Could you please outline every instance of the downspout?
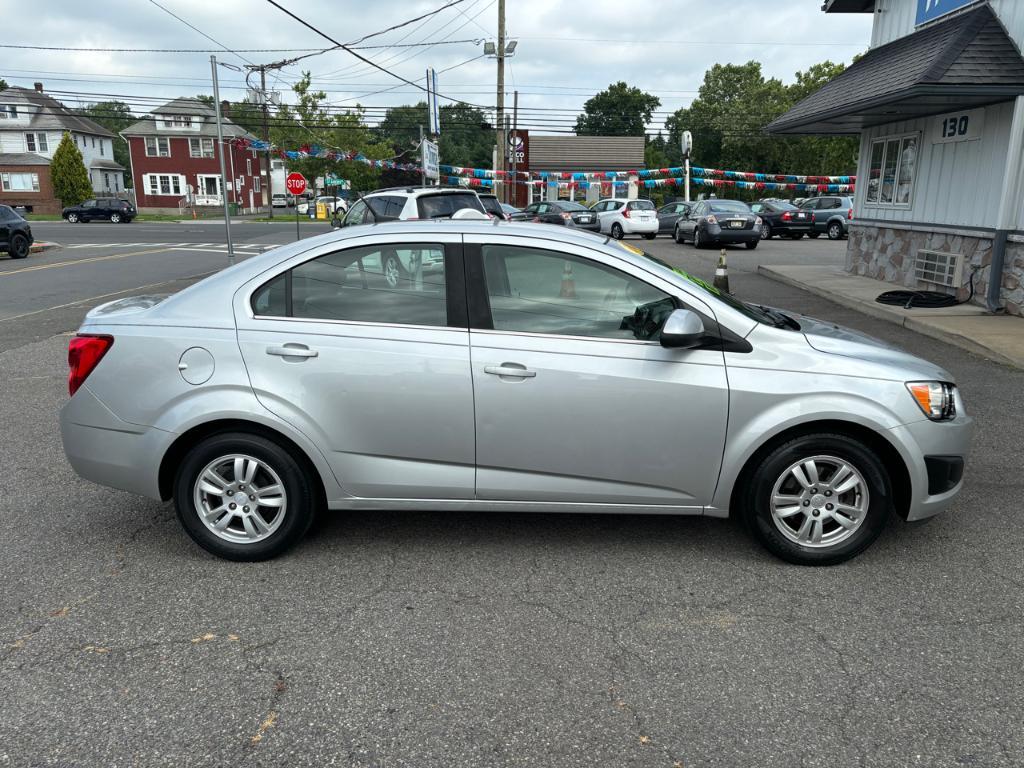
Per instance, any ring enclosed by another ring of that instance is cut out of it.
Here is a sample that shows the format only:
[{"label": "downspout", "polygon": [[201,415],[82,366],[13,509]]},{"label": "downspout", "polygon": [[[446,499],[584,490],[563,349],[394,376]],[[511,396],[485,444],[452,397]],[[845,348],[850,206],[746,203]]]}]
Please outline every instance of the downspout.
[{"label": "downspout", "polygon": [[129,170],[132,183],[132,193],[133,203],[137,213],[138,211],[138,194],[135,176],[134,178],[133,160],[130,141],[121,133],[119,131],[118,136],[127,143],[129,151]]},{"label": "downspout", "polygon": [[1004,311],[1000,299],[1007,241],[1009,231],[1017,227],[1017,217],[1020,212],[1021,190],[1021,176],[1024,171],[1022,160],[1024,156],[1024,94],[1016,98],[1013,113],[1006,159],[1006,163],[995,233],[993,237],[989,278],[986,295],[986,307],[989,312],[995,313]]}]

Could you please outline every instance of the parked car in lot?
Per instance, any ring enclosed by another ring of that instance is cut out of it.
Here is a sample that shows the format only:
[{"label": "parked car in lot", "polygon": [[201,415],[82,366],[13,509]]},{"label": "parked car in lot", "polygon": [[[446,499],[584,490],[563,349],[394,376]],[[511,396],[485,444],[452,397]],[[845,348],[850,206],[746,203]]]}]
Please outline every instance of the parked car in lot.
[{"label": "parked car in lot", "polygon": [[11,207],[7,205],[0,205],[0,251],[5,252],[13,259],[21,259],[27,257],[34,239],[29,223]]},{"label": "parked car in lot", "polygon": [[721,199],[711,199],[698,202],[686,213],[677,220],[673,234],[674,240],[681,244],[689,240],[697,248],[721,244],[743,244],[749,249],[755,249],[760,241],[762,221],[747,204],[741,201]]},{"label": "parked car in lot", "polygon": [[560,200],[558,201],[541,201],[530,204],[520,212],[512,216],[512,220],[569,226],[594,232],[601,232],[601,226],[596,213],[587,207],[572,201]]},{"label": "parked car in lot", "polygon": [[487,218],[487,213],[477,194],[472,190],[454,187],[396,187],[378,190],[362,196],[360,200],[353,204],[344,219],[338,225],[345,227],[377,222],[396,220],[450,218],[462,210],[472,210]]},{"label": "parked car in lot", "polygon": [[815,220],[813,233],[809,233],[809,237],[817,237],[824,233],[830,240],[837,240],[849,235],[849,224],[853,219],[853,201],[851,196],[833,196],[827,195],[806,200],[800,205],[800,209],[814,213]]},{"label": "parked car in lot", "polygon": [[303,215],[308,215],[308,211],[311,203],[316,197],[311,194],[304,194],[297,196],[289,196],[289,205],[295,207],[298,214]]},{"label": "parked car in lot", "polygon": [[502,210],[506,215],[506,219],[508,219],[514,214],[519,213],[521,209],[517,208],[516,206],[505,203],[501,203]]},{"label": "parked car in lot", "polygon": [[135,208],[127,201],[117,198],[96,198],[87,200],[78,205],[65,207],[62,212],[62,217],[70,223],[87,222],[97,220],[107,220],[113,223],[130,223],[137,215]]},{"label": "parked car in lot", "polygon": [[595,203],[590,209],[599,215],[600,231],[616,239],[621,239],[628,234],[638,234],[648,239],[653,239],[658,231],[658,219],[655,205],[649,200],[618,198],[609,198]]},{"label": "parked car in lot", "polygon": [[[90,311],[69,346],[69,400],[59,414],[64,450],[74,470],[91,481],[158,499],[173,499],[179,520],[196,543],[222,557],[252,561],[273,557],[299,542],[319,509],[603,512],[740,516],[766,548],[790,562],[823,566],[851,558],[872,544],[894,511],[909,521],[926,518],[948,508],[959,492],[973,425],[951,375],[943,369],[856,332],[739,300],[629,245],[574,230],[504,222],[427,220],[349,227],[260,254],[172,295],[117,299]],[[418,268],[392,285],[383,267],[389,253],[416,253],[439,267],[428,277]]]},{"label": "parked car in lot", "polygon": [[272,207],[279,207],[284,208],[289,206],[289,195],[282,193],[276,193],[272,195],[271,201]]},{"label": "parked car in lot", "polygon": [[664,205],[658,209],[658,234],[666,234],[671,235],[674,233],[676,222],[690,210],[693,204],[682,201],[678,201]]},{"label": "parked car in lot", "polygon": [[761,239],[769,239],[774,236],[785,237],[793,239],[800,239],[806,234],[811,234],[814,230],[814,214],[783,200],[766,199],[753,203],[750,207],[761,219]]}]

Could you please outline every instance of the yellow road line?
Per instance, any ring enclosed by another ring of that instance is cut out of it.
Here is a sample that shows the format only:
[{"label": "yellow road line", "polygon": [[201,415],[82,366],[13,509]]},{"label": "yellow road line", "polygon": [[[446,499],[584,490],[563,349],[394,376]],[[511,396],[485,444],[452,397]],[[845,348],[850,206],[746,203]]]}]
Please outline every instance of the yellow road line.
[{"label": "yellow road line", "polygon": [[161,248],[125,253],[102,256],[37,265],[9,271],[0,272],[0,278],[11,275],[34,271],[63,267],[108,260],[121,259],[133,256],[151,254],[171,250],[171,248],[165,247]]}]

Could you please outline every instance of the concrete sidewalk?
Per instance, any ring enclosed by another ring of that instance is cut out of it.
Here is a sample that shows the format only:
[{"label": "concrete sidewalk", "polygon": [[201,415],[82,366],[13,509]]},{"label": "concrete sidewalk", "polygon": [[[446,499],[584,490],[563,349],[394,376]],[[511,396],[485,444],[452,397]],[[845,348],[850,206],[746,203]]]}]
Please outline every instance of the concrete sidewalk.
[{"label": "concrete sidewalk", "polygon": [[978,305],[969,304],[933,309],[916,308],[910,310],[877,303],[874,299],[883,292],[902,288],[886,282],[850,274],[834,266],[807,266],[803,265],[758,266],[758,274],[799,288],[874,317],[890,321],[922,334],[941,340],[1000,363],[1024,369],[1024,319],[1015,316],[991,315]]}]

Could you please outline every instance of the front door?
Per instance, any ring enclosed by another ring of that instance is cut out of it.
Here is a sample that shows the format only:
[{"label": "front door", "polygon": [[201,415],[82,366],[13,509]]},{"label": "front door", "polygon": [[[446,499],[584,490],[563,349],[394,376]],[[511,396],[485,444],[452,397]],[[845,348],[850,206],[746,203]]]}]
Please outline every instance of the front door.
[{"label": "front door", "polygon": [[[353,496],[366,498],[465,499],[473,498],[475,458],[472,385],[470,371],[459,236],[448,234],[427,238],[395,237],[385,245],[371,235],[319,247],[288,262],[291,269],[258,278],[234,297],[239,343],[255,394],[265,407],[316,442],[343,488]],[[384,272],[384,263],[395,256],[404,265],[393,284]],[[454,294],[448,287],[447,276],[456,274]]]},{"label": "front door", "polygon": [[81,205],[81,209],[79,215],[80,221],[89,221],[97,217],[98,200],[94,199],[84,201]]},{"label": "front door", "polygon": [[[540,238],[467,236],[466,256],[471,308],[471,354],[476,407],[477,495],[479,499],[600,503],[697,508],[710,503],[718,478],[727,422],[728,391],[722,350],[676,350],[663,348],[656,339],[662,322],[673,308],[685,304],[656,278],[640,279],[606,254],[559,243],[548,250]],[[687,299],[686,306],[713,318],[708,307]]]}]

